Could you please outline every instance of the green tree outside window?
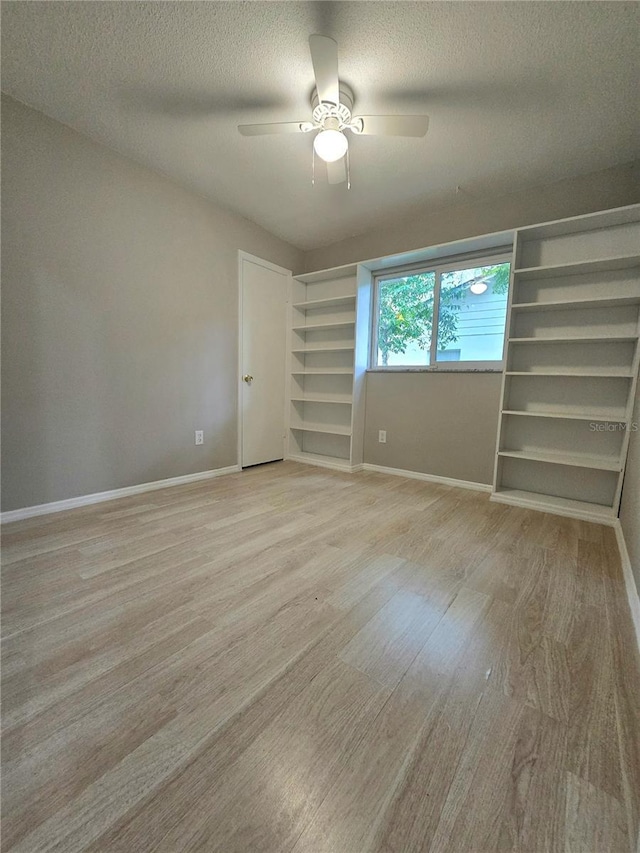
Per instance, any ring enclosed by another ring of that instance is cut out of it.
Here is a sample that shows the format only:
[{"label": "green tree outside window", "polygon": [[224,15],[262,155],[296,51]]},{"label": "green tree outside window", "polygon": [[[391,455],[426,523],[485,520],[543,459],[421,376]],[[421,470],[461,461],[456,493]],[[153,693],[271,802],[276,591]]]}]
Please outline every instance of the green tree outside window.
[{"label": "green tree outside window", "polygon": [[[436,277],[433,271],[380,282],[379,293],[378,348],[382,365],[388,366],[389,354],[404,354],[408,345],[413,343],[428,351],[432,339],[434,319],[434,301]],[[459,311],[473,283],[484,280],[496,295],[507,294],[509,286],[509,263],[492,266],[449,272],[442,275],[438,331],[438,345],[440,350],[457,341]]]}]

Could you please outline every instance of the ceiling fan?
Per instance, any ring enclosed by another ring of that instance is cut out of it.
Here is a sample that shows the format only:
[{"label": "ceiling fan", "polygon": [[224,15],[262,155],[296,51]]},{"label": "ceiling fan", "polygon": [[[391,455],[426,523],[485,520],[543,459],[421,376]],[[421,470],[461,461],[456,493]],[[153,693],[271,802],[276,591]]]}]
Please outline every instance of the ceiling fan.
[{"label": "ceiling fan", "polygon": [[349,142],[345,130],[358,135],[370,135],[422,137],[428,132],[429,116],[417,115],[365,116],[352,116],[354,97],[351,89],[338,78],[338,45],[333,39],[320,35],[310,35],[309,40],[310,50],[316,85],[311,99],[312,121],[308,121],[239,125],[238,129],[241,134],[247,136],[286,133],[308,133],[317,131],[313,145],[314,153],[326,163],[328,182],[333,185],[348,181],[349,153]]}]

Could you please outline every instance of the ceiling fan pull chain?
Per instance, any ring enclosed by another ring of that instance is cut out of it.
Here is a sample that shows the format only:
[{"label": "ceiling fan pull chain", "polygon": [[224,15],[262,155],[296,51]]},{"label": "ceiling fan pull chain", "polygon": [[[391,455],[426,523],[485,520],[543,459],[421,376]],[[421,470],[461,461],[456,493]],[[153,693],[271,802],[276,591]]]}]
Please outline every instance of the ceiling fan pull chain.
[{"label": "ceiling fan pull chain", "polygon": [[351,189],[350,172],[350,154],[348,148],[347,151],[346,155],[347,167],[347,189],[349,190]]},{"label": "ceiling fan pull chain", "polygon": [[315,149],[312,145],[312,186],[315,186]]}]

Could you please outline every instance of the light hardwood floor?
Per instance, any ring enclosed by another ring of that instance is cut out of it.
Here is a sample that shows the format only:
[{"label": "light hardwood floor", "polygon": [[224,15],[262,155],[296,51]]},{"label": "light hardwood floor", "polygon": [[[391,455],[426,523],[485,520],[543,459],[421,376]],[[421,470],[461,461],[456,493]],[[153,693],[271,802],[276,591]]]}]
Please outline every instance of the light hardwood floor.
[{"label": "light hardwood floor", "polygon": [[411,853],[419,851],[631,851],[638,831],[640,779],[640,670],[613,532],[603,527],[488,502],[488,495],[370,473],[350,475],[282,462],[211,481],[156,492],[6,526],[3,532],[3,851],[46,851],[199,851],[227,853]]}]

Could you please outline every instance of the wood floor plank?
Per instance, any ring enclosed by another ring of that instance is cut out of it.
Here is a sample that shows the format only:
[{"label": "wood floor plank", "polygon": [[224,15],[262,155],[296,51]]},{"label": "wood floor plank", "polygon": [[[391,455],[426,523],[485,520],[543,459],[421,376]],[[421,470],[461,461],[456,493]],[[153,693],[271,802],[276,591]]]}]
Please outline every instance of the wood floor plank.
[{"label": "wood floor plank", "polygon": [[531,853],[541,851],[562,849],[566,835],[566,823],[565,768],[568,744],[566,726],[530,708],[525,708],[511,759],[511,771],[502,805],[501,822],[495,846],[501,850],[525,851]]},{"label": "wood floor plank", "polygon": [[640,842],[640,660],[633,626],[628,617],[629,607],[619,559],[613,548],[614,542],[609,542],[605,547],[607,568],[604,583],[607,618],[607,630],[611,648],[611,660],[618,739],[620,751],[620,765],[623,794],[621,796],[626,808],[629,841],[632,849],[636,839]]},{"label": "wood floor plank", "polygon": [[[506,640],[505,627],[508,622],[508,606],[502,601],[485,599],[482,605],[482,617],[474,624],[460,653],[446,652],[456,648],[458,632],[464,635],[464,628],[451,619],[466,596],[463,592],[456,600],[427,646],[433,648],[428,656],[432,661],[442,685],[436,700],[428,711],[419,736],[397,780],[397,787],[383,815],[379,816],[373,849],[397,853],[430,849],[445,801],[465,747],[470,730],[500,648]],[[478,602],[482,601],[478,593],[470,593]]]},{"label": "wood floor plank", "polygon": [[61,617],[77,618],[81,622],[117,607],[121,608],[138,596],[161,585],[175,583],[176,571],[186,571],[196,563],[200,566],[212,563],[207,554],[199,554],[180,544],[142,558],[125,563],[108,573],[109,577],[98,575],[91,578],[81,578],[80,567],[73,577],[53,590],[39,579],[28,585],[30,595],[27,601],[18,589],[8,603],[3,600],[3,624],[6,638],[34,629],[38,630]]},{"label": "wood floor plank", "polygon": [[[95,739],[82,750],[78,741],[65,783],[59,776],[61,762],[71,731],[67,733],[49,765],[49,785],[55,783],[60,800],[47,819],[17,843],[15,850],[50,850],[61,844],[66,851],[82,850],[128,809],[182,765],[189,762],[211,735],[273,678],[277,676],[299,652],[302,630],[312,643],[331,621],[332,615],[324,605],[317,611],[315,620],[307,607],[289,608],[282,619],[274,620],[212,661],[204,638],[191,645],[200,645],[205,668],[197,669],[187,661],[188,679],[183,673],[185,662],[174,658],[172,670],[159,676],[169,694],[158,703],[158,686],[147,688],[141,678],[136,683],[148,698],[148,709],[135,702],[126,716],[116,698],[111,734],[90,713],[74,726],[76,737],[83,732],[82,722],[92,724]],[[152,707],[168,709],[171,719],[142,741],[132,743],[122,727],[123,719],[135,714],[147,715]],[[42,759],[36,754],[31,761],[19,767],[14,778],[6,779],[7,785],[29,784],[34,763]],[[77,768],[90,766],[79,796],[75,787]],[[148,672],[145,679],[153,684],[158,681]],[[41,799],[39,788],[32,793],[33,799]],[[261,649],[261,655],[256,655],[254,641]],[[96,749],[108,747],[108,751],[96,754]],[[122,736],[116,749],[116,732]],[[243,671],[242,681],[236,678],[239,671]],[[90,764],[89,754],[98,759]],[[52,772],[57,767],[57,782]]]},{"label": "wood floor plank", "polygon": [[624,810],[621,804],[616,800],[579,777],[567,772],[566,791],[566,828],[565,849],[566,853],[592,853],[592,851],[606,851],[610,853],[625,853],[630,849]]},{"label": "wood floor plank", "polygon": [[548,552],[539,548],[532,551],[533,556],[528,560],[520,591],[512,609],[509,639],[504,655],[492,675],[491,683],[510,696],[539,709],[551,717],[564,722],[568,721],[568,695],[570,688],[569,668],[566,647],[549,636],[546,631],[549,612],[558,606],[549,602],[551,572],[555,567],[549,560]]},{"label": "wood floor plank", "polygon": [[466,586],[511,604],[515,602],[521,586],[522,579],[527,571],[527,560],[521,556],[515,555],[509,551],[500,551],[494,550],[478,561],[471,562],[469,576],[465,579]]},{"label": "wood floor plank", "polygon": [[567,769],[599,789],[616,798],[623,798],[623,779],[617,725],[616,692],[616,681],[611,640],[605,607],[588,606],[575,622],[568,650],[568,661],[570,677],[570,688],[567,693],[570,722],[569,734],[570,748],[567,760]]},{"label": "wood floor plank", "polygon": [[485,691],[477,711],[459,763],[447,795],[430,847],[432,851],[486,850],[495,849],[501,826],[502,808],[506,789],[509,782],[515,748],[525,709],[521,703],[498,692]]},{"label": "wood floor plank", "polygon": [[[139,622],[119,624],[116,637],[111,633],[96,637],[94,647],[87,645],[83,650],[72,648],[16,675],[3,681],[3,711],[5,731],[19,724],[23,724],[45,710],[74,694],[87,684],[113,669],[123,662],[128,665],[130,660],[154,649],[165,638],[195,619],[195,615],[186,608],[153,599],[132,611],[133,620],[139,617]],[[201,619],[202,633],[208,630],[208,623]]]},{"label": "wood floor plank", "polygon": [[388,691],[363,674],[335,658],[255,740],[241,757],[207,794],[207,808],[199,802],[187,816],[188,834],[182,826],[178,833],[165,839],[160,849],[169,852],[182,842],[186,849],[235,853],[262,849],[289,850],[325,797],[336,773],[361,739],[389,695]]},{"label": "wood floor plank", "polygon": [[[52,594],[39,608],[41,617],[50,608],[47,619],[33,623],[3,639],[3,677],[10,677],[18,667],[35,666],[64,651],[73,655],[73,649],[84,650],[89,642],[93,643],[95,634],[112,635],[130,621],[130,613],[152,595],[165,595],[176,588],[176,574],[180,577],[180,588],[203,575],[208,582],[215,574],[207,556],[183,552],[164,553],[149,564],[146,570],[137,563],[128,567],[128,573],[106,585],[101,581],[82,584],[82,588],[74,597],[66,594],[62,600]],[[14,664],[14,658],[22,660],[21,664]],[[28,609],[23,605],[20,611]]]},{"label": "wood floor plank", "polygon": [[400,558],[385,554],[373,556],[367,547],[364,551],[358,547],[355,558],[356,563],[343,582],[338,585],[331,593],[327,600],[329,604],[340,609],[347,609],[355,605],[372,586],[384,579],[390,577],[397,568],[405,562]]},{"label": "wood floor plank", "polygon": [[[466,648],[480,632],[480,625],[489,605],[487,597],[471,591],[463,591],[440,622],[396,688],[364,739],[345,765],[318,812],[296,844],[295,853],[343,850],[368,850],[372,844],[380,821],[405,772],[406,764],[415,751],[421,732],[440,703],[443,695]],[[472,682],[477,685],[478,671],[473,671]],[[482,671],[480,678],[483,682],[486,676]],[[475,710],[475,693],[471,703]]]},{"label": "wood floor plank", "polygon": [[18,762],[31,751],[37,751],[39,744],[45,744],[60,731],[67,730],[74,722],[82,719],[94,709],[99,710],[104,703],[108,703],[111,697],[142,674],[174,656],[208,632],[209,626],[204,620],[194,617],[188,622],[184,612],[172,632],[167,624],[164,636],[146,649],[142,647],[134,654],[103,674],[97,673],[72,694],[72,698],[66,696],[60,700],[48,706],[38,714],[10,730],[5,731],[3,743],[4,759],[10,769],[12,761]]},{"label": "wood floor plank", "polygon": [[396,686],[444,614],[444,610],[440,610],[426,599],[409,591],[400,590],[350,642],[340,654],[341,659],[391,689]]},{"label": "wood floor plank", "polygon": [[448,550],[433,538],[429,541],[433,542],[433,553],[421,562],[405,561],[394,571],[393,576],[403,589],[410,591],[425,598],[435,607],[444,611],[450,606],[457,594],[465,583],[468,572],[468,563],[462,563],[455,554],[442,559],[443,548]]},{"label": "wood floor plank", "polygon": [[156,850],[171,836],[179,834],[186,815],[196,802],[206,804],[207,793],[213,789],[222,773],[226,772],[264,729],[289,705],[310,682],[329,665],[336,655],[359,629],[370,620],[395,592],[395,588],[383,581],[371,589],[354,608],[340,615],[335,624],[307,651],[296,660],[220,730],[203,748],[191,763],[180,769],[157,790],[153,792],[134,809],[124,815],[108,833],[96,841],[93,850],[128,851],[145,848]]},{"label": "wood floor plank", "polygon": [[231,853],[408,853],[516,851],[542,853],[633,851],[640,817],[640,667],[615,538],[610,528],[490,502],[485,494],[370,472],[348,474],[286,462],[8,525],[2,530],[3,846],[8,852],[179,853],[189,850]]}]

